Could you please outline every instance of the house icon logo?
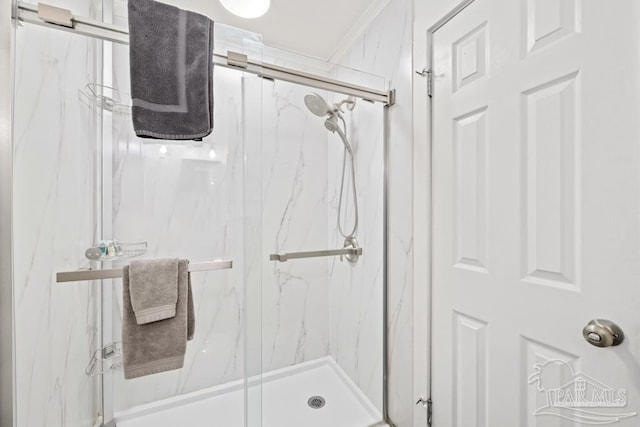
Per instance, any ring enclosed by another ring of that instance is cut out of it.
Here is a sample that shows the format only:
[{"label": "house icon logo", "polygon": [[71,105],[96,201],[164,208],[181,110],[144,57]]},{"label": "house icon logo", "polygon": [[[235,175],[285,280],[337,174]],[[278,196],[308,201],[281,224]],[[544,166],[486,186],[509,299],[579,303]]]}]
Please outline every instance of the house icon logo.
[{"label": "house icon logo", "polygon": [[595,379],[581,372],[575,372],[573,368],[568,362],[560,360],[550,360],[543,363],[534,364],[534,372],[528,377],[528,384],[536,386],[537,391],[545,394],[547,404],[535,409],[534,416],[553,416],[585,424],[598,425],[615,424],[624,419],[636,416],[637,412],[625,413],[619,409],[627,406],[627,389],[614,389]]}]

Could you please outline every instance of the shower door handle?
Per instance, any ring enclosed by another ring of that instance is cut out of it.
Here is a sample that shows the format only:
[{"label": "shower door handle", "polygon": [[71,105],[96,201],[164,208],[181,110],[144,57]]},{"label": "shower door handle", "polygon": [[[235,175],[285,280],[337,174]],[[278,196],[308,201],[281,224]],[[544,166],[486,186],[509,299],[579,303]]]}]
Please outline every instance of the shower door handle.
[{"label": "shower door handle", "polygon": [[344,256],[361,256],[363,252],[362,248],[347,247],[346,248],[331,250],[310,251],[304,252],[298,252],[279,254],[270,254],[270,261],[285,262],[291,259],[316,258],[319,257]]}]

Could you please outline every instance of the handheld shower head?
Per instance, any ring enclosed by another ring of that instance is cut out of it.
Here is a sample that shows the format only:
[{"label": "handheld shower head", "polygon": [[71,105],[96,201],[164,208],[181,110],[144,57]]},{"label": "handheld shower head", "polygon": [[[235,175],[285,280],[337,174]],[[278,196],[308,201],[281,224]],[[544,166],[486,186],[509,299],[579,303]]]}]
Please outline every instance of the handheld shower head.
[{"label": "handheld shower head", "polygon": [[337,117],[336,115],[331,115],[324,123],[325,128],[331,132],[334,133],[339,130],[340,130],[338,122]]},{"label": "handheld shower head", "polygon": [[323,117],[331,113],[332,111],[330,107],[327,103],[321,96],[316,93],[308,93],[304,98],[305,105],[306,105],[310,112],[320,117]]},{"label": "handheld shower head", "polygon": [[338,133],[346,149],[350,155],[353,155],[352,149],[350,143],[349,143],[344,131],[340,127],[338,121],[338,116],[335,114],[333,114],[325,121],[324,125],[326,129],[333,133]]},{"label": "handheld shower head", "polygon": [[350,98],[332,107],[325,101],[323,97],[316,93],[312,93],[305,94],[304,101],[306,106],[310,112],[317,116],[322,117],[328,116],[324,124],[326,129],[333,133],[338,133],[345,147],[350,154],[352,154],[352,150],[345,133],[338,123],[338,119],[341,119],[344,124],[344,119],[342,118],[340,106],[345,103],[348,104],[348,108],[351,110],[351,106],[355,104],[354,100]]},{"label": "handheld shower head", "polygon": [[[307,93],[304,98],[304,102],[309,111],[315,115],[321,117],[326,117],[324,124],[325,128],[332,133],[338,134],[344,146],[343,158],[342,175],[338,208],[337,223],[340,234],[348,240],[345,241],[353,241],[358,227],[358,208],[354,157],[352,149],[348,139],[346,135],[347,131],[347,125],[342,113],[343,113],[342,106],[346,104],[347,109],[351,111],[355,105],[355,99],[350,97],[336,104],[331,107],[318,93]],[[348,156],[350,158],[351,168],[351,182],[353,198],[354,212],[355,217],[353,227],[348,234],[343,230],[341,218],[342,214],[343,197],[345,184],[345,175]],[[342,121],[342,128],[338,120]]]}]

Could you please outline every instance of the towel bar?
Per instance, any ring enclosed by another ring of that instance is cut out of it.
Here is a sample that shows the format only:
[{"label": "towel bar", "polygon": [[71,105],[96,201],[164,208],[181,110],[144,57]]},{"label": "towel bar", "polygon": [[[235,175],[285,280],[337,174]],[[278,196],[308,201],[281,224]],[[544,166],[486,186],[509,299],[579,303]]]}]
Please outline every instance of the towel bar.
[{"label": "towel bar", "polygon": [[[56,275],[56,282],[59,283],[96,280],[122,278],[122,268],[115,268],[111,269],[83,270],[64,272],[58,272]],[[206,262],[190,263],[189,266],[189,272],[199,272],[216,270],[229,269],[233,268],[233,261],[229,260],[215,260]]]}]

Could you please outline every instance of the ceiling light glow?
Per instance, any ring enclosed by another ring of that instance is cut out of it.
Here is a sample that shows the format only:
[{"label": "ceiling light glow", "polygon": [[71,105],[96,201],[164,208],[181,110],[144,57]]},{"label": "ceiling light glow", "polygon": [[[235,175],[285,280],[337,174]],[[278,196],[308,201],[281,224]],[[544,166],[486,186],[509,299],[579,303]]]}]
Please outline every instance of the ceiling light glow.
[{"label": "ceiling light glow", "polygon": [[269,10],[270,4],[270,0],[220,0],[220,3],[230,12],[240,17],[250,19],[259,17],[265,14]]}]

